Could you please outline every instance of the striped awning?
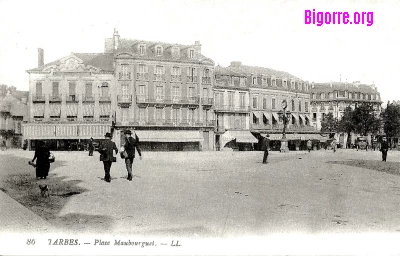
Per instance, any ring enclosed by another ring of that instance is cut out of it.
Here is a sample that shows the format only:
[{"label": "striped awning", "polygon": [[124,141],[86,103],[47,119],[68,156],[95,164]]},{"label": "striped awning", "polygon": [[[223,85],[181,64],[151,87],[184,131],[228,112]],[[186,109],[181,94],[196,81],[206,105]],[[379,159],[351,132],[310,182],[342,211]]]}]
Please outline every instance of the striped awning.
[{"label": "striped awning", "polygon": [[296,113],[291,113],[294,118],[298,121],[299,117],[300,116]]},{"label": "striped awning", "polygon": [[37,103],[33,104],[33,112],[34,116],[38,116],[42,117],[44,116],[45,104],[35,104]]},{"label": "striped awning", "polygon": [[272,115],[276,120],[277,121],[279,121],[279,115],[277,113],[273,112]]},{"label": "striped awning", "polygon": [[111,104],[100,104],[100,116],[110,116],[111,108]]},{"label": "striped awning", "polygon": [[61,115],[61,104],[50,104],[49,108],[50,112],[50,116],[53,117],[53,116],[56,117],[60,117]]},{"label": "striped awning", "polygon": [[78,105],[76,104],[67,104],[67,116],[72,116],[76,117],[78,114]]},{"label": "striped awning", "polygon": [[[324,137],[319,134],[286,134],[286,139],[289,140],[309,140],[307,139],[314,140],[318,140],[322,142],[325,142],[327,139],[327,137]],[[282,138],[282,134],[268,134],[270,135],[269,139],[272,140],[281,140]],[[261,135],[263,136],[267,135],[262,133]]]},{"label": "striped awning", "polygon": [[136,131],[137,136],[139,137],[140,141],[149,142],[196,142],[203,141],[203,137],[200,131],[178,131],[146,130],[139,130],[141,131]]},{"label": "striped awning", "polygon": [[258,120],[260,117],[258,112],[252,112],[254,117],[256,117]]},{"label": "striped awning", "polygon": [[271,120],[271,115],[270,114],[266,112],[262,112],[263,116],[268,120]]},{"label": "striped awning", "polygon": [[305,121],[305,116],[303,114],[299,114],[299,116],[301,119],[304,124],[306,120]]},{"label": "striped awning", "polygon": [[94,116],[94,104],[83,104],[83,116],[86,117],[90,116]]},{"label": "striped awning", "polygon": [[259,141],[249,132],[251,131],[230,131],[230,136],[234,138],[234,140],[235,138],[237,143],[256,143]]}]

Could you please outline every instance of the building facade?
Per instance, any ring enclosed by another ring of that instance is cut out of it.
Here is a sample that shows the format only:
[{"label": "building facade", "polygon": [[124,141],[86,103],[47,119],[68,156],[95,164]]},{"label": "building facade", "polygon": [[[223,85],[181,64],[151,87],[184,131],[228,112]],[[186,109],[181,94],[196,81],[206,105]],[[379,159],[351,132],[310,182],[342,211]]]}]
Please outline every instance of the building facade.
[{"label": "building facade", "polygon": [[[361,84],[357,81],[352,83],[343,82],[317,83],[313,84],[310,91],[311,95],[311,102],[312,122],[320,131],[321,127],[321,122],[327,114],[332,113],[334,118],[340,120],[344,113],[345,110],[349,105],[353,110],[357,104],[366,103],[371,103],[376,111],[376,114],[379,115],[381,111],[381,106],[382,102],[376,86],[372,85]],[[349,137],[346,133],[337,133],[335,136],[336,140],[345,148]],[[356,135],[351,133],[350,143],[355,144]],[[370,138],[369,139],[369,143],[371,143]]]},{"label": "building facade", "polygon": [[114,54],[115,72],[115,97],[117,101],[116,107],[115,140],[120,145],[124,135],[122,131],[133,128],[140,139],[141,144],[144,149],[159,150],[214,150],[214,114],[212,109],[213,101],[212,91],[214,80],[214,62],[210,59],[201,54],[201,43],[197,41],[192,45],[184,45],[126,39],[121,39],[117,31],[112,38],[106,39],[105,52]]},{"label": "building facade", "polygon": [[0,99],[0,136],[1,146],[3,146],[4,141],[7,148],[13,147],[17,148],[21,148],[23,143],[22,138],[22,125],[24,121],[27,121],[28,116],[27,95],[23,94],[22,98],[19,97],[10,93],[9,93],[4,97]]}]

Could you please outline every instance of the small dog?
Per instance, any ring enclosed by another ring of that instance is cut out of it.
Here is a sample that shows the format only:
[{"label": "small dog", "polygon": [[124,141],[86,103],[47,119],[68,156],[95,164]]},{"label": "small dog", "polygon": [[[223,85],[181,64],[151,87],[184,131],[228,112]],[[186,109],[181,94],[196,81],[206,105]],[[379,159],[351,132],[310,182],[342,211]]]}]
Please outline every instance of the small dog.
[{"label": "small dog", "polygon": [[44,197],[48,197],[50,196],[49,191],[49,186],[47,185],[39,185],[39,187],[41,191],[41,196]]}]

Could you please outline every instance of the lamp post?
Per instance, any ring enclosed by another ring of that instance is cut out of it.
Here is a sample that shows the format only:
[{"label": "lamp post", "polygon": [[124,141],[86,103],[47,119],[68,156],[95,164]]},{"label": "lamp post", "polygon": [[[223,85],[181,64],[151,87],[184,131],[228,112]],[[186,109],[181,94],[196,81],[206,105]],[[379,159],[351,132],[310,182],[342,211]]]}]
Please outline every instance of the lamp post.
[{"label": "lamp post", "polygon": [[285,110],[287,109],[287,102],[288,101],[284,100],[282,102],[282,109],[284,110],[280,110],[278,113],[280,120],[282,120],[284,126],[283,127],[281,143],[280,151],[283,152],[288,152],[288,141],[286,138],[286,133],[287,125],[289,122],[289,120],[291,113],[289,110]]}]

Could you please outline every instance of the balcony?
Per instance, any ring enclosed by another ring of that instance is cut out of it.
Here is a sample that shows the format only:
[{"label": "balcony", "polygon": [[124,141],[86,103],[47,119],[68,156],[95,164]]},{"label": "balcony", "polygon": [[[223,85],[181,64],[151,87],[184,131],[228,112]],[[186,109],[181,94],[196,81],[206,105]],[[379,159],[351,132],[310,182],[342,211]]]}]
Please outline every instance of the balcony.
[{"label": "balcony", "polygon": [[77,103],[79,101],[77,95],[68,95],[66,101],[66,102],[73,103]]},{"label": "balcony", "polygon": [[202,84],[211,84],[211,77],[202,77]]},{"label": "balcony", "polygon": [[207,120],[206,122],[205,120],[206,126],[210,127],[214,127],[215,125],[215,120]]},{"label": "balcony", "polygon": [[119,95],[118,94],[117,99],[118,104],[130,104],[128,105],[132,104],[132,95]]},{"label": "balcony", "polygon": [[223,126],[219,126],[215,127],[215,132],[218,133],[225,133],[226,132],[226,128]]},{"label": "balcony", "polygon": [[94,102],[95,100],[95,98],[93,94],[84,94],[86,95],[82,95],[82,101],[85,102]]},{"label": "balcony", "polygon": [[147,81],[149,80],[149,74],[147,73],[137,73],[137,75],[136,80]]},{"label": "balcony", "polygon": [[121,80],[131,80],[131,72],[119,72],[119,74],[118,79]]},{"label": "balcony", "polygon": [[171,75],[171,82],[181,82],[181,75]]},{"label": "balcony", "polygon": [[248,112],[250,111],[250,107],[248,106],[243,106],[225,105],[215,105],[215,111],[218,112]]},{"label": "balcony", "polygon": [[197,76],[188,76],[187,78],[187,82],[190,83],[197,83],[198,81],[198,80]]},{"label": "balcony", "polygon": [[36,95],[32,95],[32,99],[33,103],[44,103],[45,101],[45,96],[42,94],[34,94]]},{"label": "balcony", "polygon": [[59,95],[50,95],[49,98],[49,102],[52,103],[61,103],[61,94]]},{"label": "balcony", "polygon": [[202,105],[213,105],[213,98],[202,98]]},{"label": "balcony", "polygon": [[111,102],[111,98],[110,95],[99,95],[99,102]]},{"label": "balcony", "polygon": [[165,75],[161,74],[154,74],[154,81],[165,81]]}]

